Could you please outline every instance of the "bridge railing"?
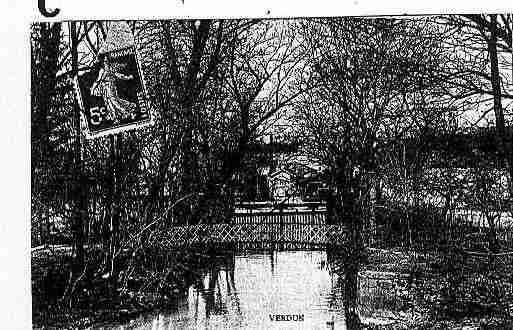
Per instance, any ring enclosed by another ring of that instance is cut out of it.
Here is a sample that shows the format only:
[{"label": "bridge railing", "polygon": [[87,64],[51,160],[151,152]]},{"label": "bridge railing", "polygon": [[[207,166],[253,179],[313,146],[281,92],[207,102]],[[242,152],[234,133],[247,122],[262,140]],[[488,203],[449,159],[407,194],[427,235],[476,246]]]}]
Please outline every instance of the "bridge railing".
[{"label": "bridge railing", "polygon": [[289,210],[237,213],[229,224],[201,224],[185,226],[175,226],[166,231],[159,239],[159,244],[166,244],[170,246],[186,246],[202,244],[251,243],[293,243],[319,245],[343,245],[346,239],[345,227],[338,225],[326,225],[325,211],[304,211],[296,209]]}]

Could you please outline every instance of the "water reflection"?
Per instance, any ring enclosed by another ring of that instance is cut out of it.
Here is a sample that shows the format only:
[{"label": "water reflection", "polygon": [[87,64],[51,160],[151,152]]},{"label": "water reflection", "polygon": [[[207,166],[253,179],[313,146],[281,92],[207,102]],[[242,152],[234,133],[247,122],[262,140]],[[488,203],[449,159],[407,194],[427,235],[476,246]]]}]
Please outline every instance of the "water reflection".
[{"label": "water reflection", "polygon": [[[145,315],[124,325],[96,327],[96,329],[150,329],[154,330],[173,329],[345,329],[342,286],[343,280],[332,270],[325,251],[277,251],[269,252],[238,254],[232,253],[217,259],[202,272],[201,277],[195,280],[184,297],[179,299],[174,309]],[[290,315],[297,321],[271,321],[271,317],[276,318],[276,315]]]}]

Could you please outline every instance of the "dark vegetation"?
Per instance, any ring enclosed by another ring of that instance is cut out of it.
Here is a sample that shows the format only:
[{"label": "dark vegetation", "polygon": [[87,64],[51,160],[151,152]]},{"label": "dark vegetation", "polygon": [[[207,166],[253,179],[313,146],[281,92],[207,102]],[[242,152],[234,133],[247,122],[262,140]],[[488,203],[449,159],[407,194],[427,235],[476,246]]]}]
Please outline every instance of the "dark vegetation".
[{"label": "dark vegetation", "polygon": [[190,248],[186,251],[172,250],[160,251],[156,249],[140,251],[135,255],[126,250],[119,259],[119,267],[124,270],[118,275],[121,283],[113,283],[111,279],[96,272],[94,265],[101,263],[101,250],[88,250],[88,264],[81,280],[74,289],[73,299],[67,307],[61,299],[65,295],[70,271],[71,257],[67,251],[61,249],[52,252],[45,250],[34,253],[32,265],[32,290],[33,324],[35,328],[81,328],[100,323],[117,323],[130,320],[145,312],[161,308],[174,309],[176,299],[187,295],[187,289],[193,284],[197,284],[203,281],[203,275],[216,264],[229,264],[233,257],[229,252],[221,253],[219,249]]},{"label": "dark vegetation", "polygon": [[[458,324],[467,324],[489,329],[500,326],[507,328],[512,326],[511,312],[513,295],[513,256],[510,236],[513,228],[507,228],[500,231],[509,239],[500,240],[502,253],[492,253],[487,233],[489,229],[470,224],[463,219],[457,219],[449,223],[444,220],[443,211],[424,206],[405,214],[395,209],[378,212],[377,220],[382,226],[378,233],[379,239],[370,243],[371,248],[369,256],[363,263],[365,270],[397,273],[407,275],[407,285],[403,286],[404,290],[409,292],[407,299],[409,306],[407,313],[423,315],[419,320],[408,325],[414,328],[456,328]],[[409,224],[405,223],[405,219],[409,219]],[[411,246],[408,242],[415,242]]]}]

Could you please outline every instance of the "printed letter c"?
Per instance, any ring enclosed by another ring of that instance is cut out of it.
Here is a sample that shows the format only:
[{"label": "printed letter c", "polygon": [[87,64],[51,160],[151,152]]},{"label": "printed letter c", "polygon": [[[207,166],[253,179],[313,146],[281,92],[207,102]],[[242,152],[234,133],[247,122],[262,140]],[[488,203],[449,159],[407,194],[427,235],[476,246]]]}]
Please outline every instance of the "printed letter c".
[{"label": "printed letter c", "polygon": [[61,10],[57,8],[50,12],[46,9],[46,5],[45,1],[47,0],[38,0],[38,8],[41,14],[46,17],[55,17],[60,11]]}]

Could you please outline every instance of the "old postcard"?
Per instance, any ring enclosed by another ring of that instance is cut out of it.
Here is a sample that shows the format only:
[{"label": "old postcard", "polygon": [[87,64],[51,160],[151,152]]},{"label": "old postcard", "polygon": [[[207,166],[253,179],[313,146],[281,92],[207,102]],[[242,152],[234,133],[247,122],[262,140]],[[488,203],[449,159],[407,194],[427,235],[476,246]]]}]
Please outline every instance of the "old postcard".
[{"label": "old postcard", "polygon": [[257,13],[211,14],[186,12],[187,0],[167,5],[181,9],[181,13],[161,12],[132,16],[120,10],[114,18],[95,11],[74,15],[72,4],[39,1],[25,41],[29,50],[30,154],[30,222],[20,220],[30,233],[31,323],[35,329],[513,329],[513,15],[507,9],[453,12],[417,9],[406,12],[356,10],[351,3],[347,12],[303,13],[304,4],[282,15],[282,7],[259,6]]}]

